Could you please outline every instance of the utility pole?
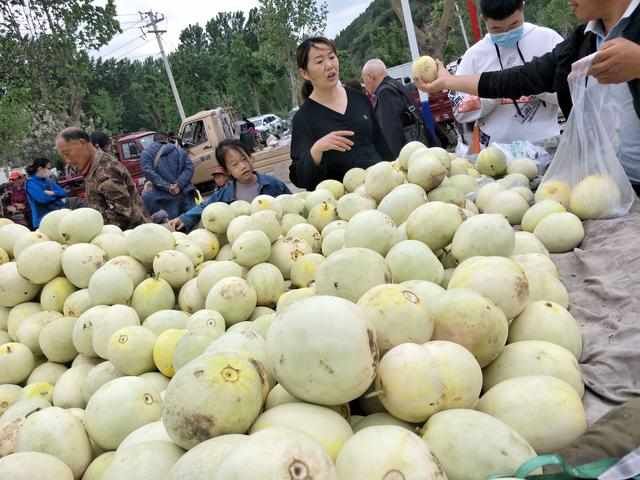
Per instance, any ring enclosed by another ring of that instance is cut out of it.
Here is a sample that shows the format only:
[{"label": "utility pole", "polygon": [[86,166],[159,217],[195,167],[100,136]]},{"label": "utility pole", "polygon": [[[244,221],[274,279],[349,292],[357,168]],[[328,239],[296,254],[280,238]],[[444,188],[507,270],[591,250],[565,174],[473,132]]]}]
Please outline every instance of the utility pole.
[{"label": "utility pole", "polygon": [[415,28],[410,7],[409,0],[402,0],[401,2],[404,19],[405,27],[407,35],[412,58],[413,61],[417,60],[420,55],[416,36],[415,32]]},{"label": "utility pole", "polygon": [[151,11],[147,12],[140,12],[142,19],[148,18],[149,22],[145,27],[146,28],[152,27],[154,29],[148,31],[148,33],[152,33],[156,35],[156,37],[162,58],[164,62],[165,68],[178,110],[182,121],[184,121],[186,117],[180,97],[172,72],[171,67],[165,52],[160,34],[167,32],[164,30],[158,30],[157,25],[165,19],[164,15],[160,15]]},{"label": "utility pole", "polygon": [[[417,60],[420,56],[420,54],[411,10],[409,0],[402,0],[401,3],[404,20],[405,28],[410,49],[412,61]],[[429,97],[427,93],[419,91],[419,94],[422,102],[427,101]]]},{"label": "utility pole", "polygon": [[456,0],[455,5],[456,13],[458,17],[461,31],[463,36],[466,48],[467,49],[471,48],[470,47],[469,41],[464,23],[459,7],[457,2]]}]

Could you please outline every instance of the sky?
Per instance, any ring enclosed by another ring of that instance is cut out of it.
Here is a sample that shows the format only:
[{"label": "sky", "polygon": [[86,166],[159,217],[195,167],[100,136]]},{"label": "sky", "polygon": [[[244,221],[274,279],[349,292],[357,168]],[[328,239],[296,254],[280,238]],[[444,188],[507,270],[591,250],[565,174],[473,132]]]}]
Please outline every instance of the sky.
[{"label": "sky", "polygon": [[[115,0],[123,33],[118,35],[107,45],[94,54],[98,56],[120,59],[126,57],[133,59],[159,55],[159,49],[155,36],[147,34],[145,40],[139,28],[141,24],[138,12],[151,10],[165,15],[166,20],[157,27],[168,32],[163,35],[164,48],[168,53],[178,47],[180,32],[190,24],[200,23],[202,26],[219,12],[242,10],[246,12],[259,5],[257,0]],[[326,35],[333,38],[367,8],[373,0],[328,0],[328,14]]]}]

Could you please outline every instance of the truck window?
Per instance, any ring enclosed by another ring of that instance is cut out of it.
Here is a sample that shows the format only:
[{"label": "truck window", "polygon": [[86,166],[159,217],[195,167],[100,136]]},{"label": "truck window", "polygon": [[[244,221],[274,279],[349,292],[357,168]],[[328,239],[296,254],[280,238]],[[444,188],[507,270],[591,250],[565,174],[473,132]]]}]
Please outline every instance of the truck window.
[{"label": "truck window", "polygon": [[137,146],[135,142],[130,142],[122,144],[123,160],[128,160],[139,157],[138,147]]},{"label": "truck window", "polygon": [[139,138],[138,140],[142,146],[142,150],[146,149],[148,147],[156,141],[156,135],[152,134]]},{"label": "truck window", "polygon": [[204,122],[201,120],[186,125],[182,133],[182,138],[183,142],[188,143],[194,146],[199,145],[207,141],[206,128],[205,130]]}]

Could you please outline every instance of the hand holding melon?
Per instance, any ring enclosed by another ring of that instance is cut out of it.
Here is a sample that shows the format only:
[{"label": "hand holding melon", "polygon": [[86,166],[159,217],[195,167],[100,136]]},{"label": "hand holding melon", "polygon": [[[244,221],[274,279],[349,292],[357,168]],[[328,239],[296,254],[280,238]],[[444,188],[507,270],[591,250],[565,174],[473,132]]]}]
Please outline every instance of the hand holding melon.
[{"label": "hand holding melon", "polygon": [[419,90],[431,93],[436,93],[446,89],[443,82],[445,77],[449,76],[449,74],[442,64],[429,56],[423,56],[414,61],[412,68],[412,78]]}]

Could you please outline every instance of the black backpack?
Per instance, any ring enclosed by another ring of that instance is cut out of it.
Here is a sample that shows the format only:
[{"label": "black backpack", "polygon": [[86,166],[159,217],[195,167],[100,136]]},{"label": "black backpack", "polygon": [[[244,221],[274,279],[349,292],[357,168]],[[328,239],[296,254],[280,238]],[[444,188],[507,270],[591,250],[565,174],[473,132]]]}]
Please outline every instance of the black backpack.
[{"label": "black backpack", "polygon": [[405,109],[402,113],[402,121],[404,134],[406,143],[414,141],[418,141],[430,147],[440,146],[438,141],[428,137],[426,126],[420,114],[421,106],[415,104],[405,88],[396,81],[392,79],[391,81],[385,81],[381,89],[389,89],[399,94],[405,100]]}]

